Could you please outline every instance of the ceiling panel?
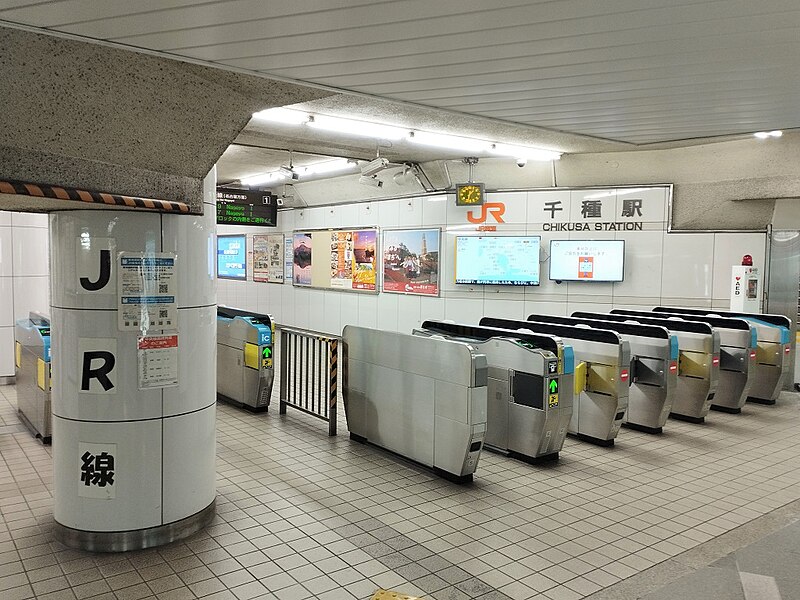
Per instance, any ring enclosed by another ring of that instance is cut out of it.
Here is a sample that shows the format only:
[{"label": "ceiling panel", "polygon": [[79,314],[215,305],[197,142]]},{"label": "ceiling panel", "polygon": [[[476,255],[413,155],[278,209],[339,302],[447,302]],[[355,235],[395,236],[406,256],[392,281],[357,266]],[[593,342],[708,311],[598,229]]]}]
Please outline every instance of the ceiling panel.
[{"label": "ceiling panel", "polygon": [[229,0],[198,2],[190,0],[55,0],[42,2],[0,0],[0,20],[139,47],[261,74],[531,126],[637,144],[737,134],[754,130],[800,127],[800,71],[795,64],[800,52],[800,2],[793,0],[611,0],[588,2],[584,0],[411,0]]}]

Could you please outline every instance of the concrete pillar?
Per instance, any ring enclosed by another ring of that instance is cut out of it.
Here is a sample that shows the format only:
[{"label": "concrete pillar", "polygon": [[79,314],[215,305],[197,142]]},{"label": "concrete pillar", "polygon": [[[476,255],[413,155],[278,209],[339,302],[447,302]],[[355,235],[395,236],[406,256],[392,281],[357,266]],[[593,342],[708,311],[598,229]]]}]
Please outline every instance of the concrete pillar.
[{"label": "concrete pillar", "polygon": [[[67,545],[94,551],[124,551],[168,543],[202,529],[215,515],[216,295],[214,255],[216,170],[212,170],[204,181],[204,216],[191,216],[125,211],[86,210],[54,213],[50,216],[54,489],[54,512],[57,538]],[[167,259],[162,274],[170,272],[169,258],[175,258],[173,282],[159,290],[147,282],[145,295],[174,294],[174,303],[159,304],[153,319],[126,320],[120,314],[121,298],[134,297],[129,284],[146,278],[119,279],[124,257]]]}]

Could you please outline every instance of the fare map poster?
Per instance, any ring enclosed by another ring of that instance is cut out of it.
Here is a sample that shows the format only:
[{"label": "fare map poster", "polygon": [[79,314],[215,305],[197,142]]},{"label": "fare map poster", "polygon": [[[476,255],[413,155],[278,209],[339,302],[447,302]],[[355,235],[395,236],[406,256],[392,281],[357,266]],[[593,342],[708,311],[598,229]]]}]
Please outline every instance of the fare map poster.
[{"label": "fare map poster", "polygon": [[439,295],[439,261],[440,229],[414,229],[412,230],[394,230],[384,231],[383,238],[383,292],[389,292],[435,296]]},{"label": "fare map poster", "polygon": [[343,230],[323,230],[308,232],[294,232],[292,240],[293,285],[364,292],[377,292],[377,230],[373,229]]},{"label": "fare map poster", "polygon": [[284,283],[284,239],[283,235],[253,235],[253,281],[259,282],[280,283]]}]

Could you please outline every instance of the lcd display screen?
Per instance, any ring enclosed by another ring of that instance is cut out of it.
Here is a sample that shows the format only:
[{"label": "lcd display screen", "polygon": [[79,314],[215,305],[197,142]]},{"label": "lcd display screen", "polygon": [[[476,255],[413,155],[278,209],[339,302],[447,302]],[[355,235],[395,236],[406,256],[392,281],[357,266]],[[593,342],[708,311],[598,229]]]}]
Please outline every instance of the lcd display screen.
[{"label": "lcd display screen", "polygon": [[539,285],[540,263],[540,246],[541,238],[537,236],[456,236],[456,247],[455,284],[503,285],[513,285],[526,286]]},{"label": "lcd display screen", "polygon": [[550,245],[550,264],[549,279],[557,281],[578,281],[619,282],[623,281],[624,269],[624,240],[551,240]]},{"label": "lcd display screen", "polygon": [[217,241],[217,276],[224,279],[247,280],[246,239],[246,235],[232,235],[230,236],[218,236]]}]

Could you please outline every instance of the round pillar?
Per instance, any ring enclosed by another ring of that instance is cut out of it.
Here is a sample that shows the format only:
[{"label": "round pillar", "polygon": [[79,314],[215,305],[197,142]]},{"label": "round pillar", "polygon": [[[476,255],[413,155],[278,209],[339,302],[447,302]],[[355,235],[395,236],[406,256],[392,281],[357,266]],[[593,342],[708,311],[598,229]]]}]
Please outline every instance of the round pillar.
[{"label": "round pillar", "polygon": [[146,212],[91,210],[52,213],[50,218],[53,448],[55,537],[68,546],[94,551],[126,551],[168,543],[198,531],[212,520],[215,510],[216,292],[214,254],[216,173],[213,169],[204,182],[204,216],[187,216]]}]

